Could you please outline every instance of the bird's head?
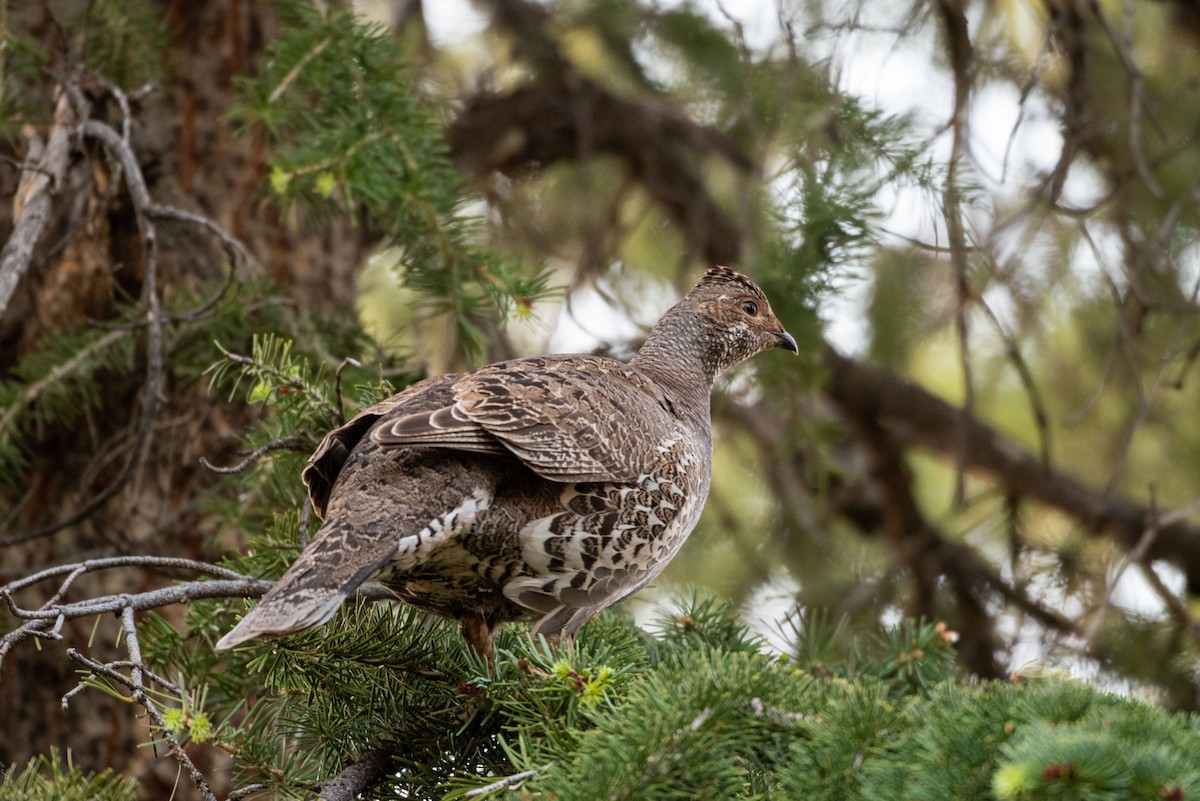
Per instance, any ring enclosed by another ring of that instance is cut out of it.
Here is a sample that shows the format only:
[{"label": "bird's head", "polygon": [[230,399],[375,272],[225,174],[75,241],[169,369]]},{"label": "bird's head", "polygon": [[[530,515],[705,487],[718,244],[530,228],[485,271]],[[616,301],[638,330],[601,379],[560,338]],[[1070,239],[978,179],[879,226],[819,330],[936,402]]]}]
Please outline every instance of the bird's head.
[{"label": "bird's head", "polygon": [[773,312],[769,302],[762,290],[746,276],[726,267],[720,266],[709,269],[693,289],[686,295],[677,308],[686,309],[696,315],[707,351],[705,361],[713,374],[771,348],[783,348],[793,353],[799,352],[796,341],[785,329]]}]

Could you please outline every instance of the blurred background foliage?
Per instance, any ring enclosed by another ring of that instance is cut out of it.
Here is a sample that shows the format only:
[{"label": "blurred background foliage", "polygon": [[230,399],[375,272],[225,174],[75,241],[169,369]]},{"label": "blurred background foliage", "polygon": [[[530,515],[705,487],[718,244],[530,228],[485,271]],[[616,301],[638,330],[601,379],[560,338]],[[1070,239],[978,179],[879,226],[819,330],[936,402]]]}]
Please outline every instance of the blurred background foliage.
[{"label": "blurred background foliage", "polygon": [[[348,356],[364,363],[346,373],[351,408],[420,376],[522,354],[595,350],[627,356],[656,317],[712,262],[730,263],[756,277],[801,345],[802,360],[765,357],[721,381],[713,491],[694,537],[646,599],[667,600],[683,585],[701,585],[732,601],[745,622],[783,652],[802,650],[805,616],[818,610],[844,620],[846,638],[909,615],[944,620],[960,634],[959,663],[983,677],[1052,664],[1176,708],[1200,710],[1200,526],[1196,359],[1200,352],[1200,14],[1185,0],[921,0],[916,2],[535,0],[185,3],[124,0],[0,5],[3,195],[13,195],[34,135],[53,126],[55,80],[83,68],[134,95],[132,141],[155,199],[197,209],[246,242],[253,258],[209,316],[170,327],[168,414],[148,462],[158,480],[135,482],[79,521],[54,528],[67,506],[85,504],[119,459],[144,365],[94,321],[122,322],[142,288],[137,258],[128,257],[129,217],[101,180],[111,167],[85,149],[96,175],[63,188],[54,229],[0,323],[0,484],[6,578],[85,553],[180,551],[211,560],[272,518],[284,490],[256,493],[198,468],[201,454],[217,462],[286,432],[271,429],[270,409],[209,392],[202,371],[221,356],[211,342],[248,354],[252,335],[278,332],[329,375]],[[183,311],[222,282],[217,249],[164,228],[163,301]],[[60,334],[76,337],[66,354],[100,343],[69,414],[50,387],[66,357]],[[87,97],[97,118],[121,119],[113,94],[102,86]],[[55,459],[83,418],[87,452]]]}]

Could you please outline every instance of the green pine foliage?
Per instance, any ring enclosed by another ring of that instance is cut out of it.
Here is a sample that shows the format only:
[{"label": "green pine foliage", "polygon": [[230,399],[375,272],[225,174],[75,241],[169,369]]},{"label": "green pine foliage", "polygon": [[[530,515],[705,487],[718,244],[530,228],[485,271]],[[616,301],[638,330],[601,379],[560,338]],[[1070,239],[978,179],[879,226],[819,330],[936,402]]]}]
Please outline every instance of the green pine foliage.
[{"label": "green pine foliage", "polygon": [[235,112],[245,126],[262,129],[271,140],[271,191],[284,205],[301,204],[316,220],[334,215],[361,216],[362,224],[381,231],[398,254],[396,269],[407,287],[418,292],[420,316],[449,315],[459,346],[468,353],[480,353],[486,340],[479,323],[485,317],[527,313],[532,303],[551,294],[548,275],[543,269],[530,272],[503,258],[481,241],[478,217],[463,208],[473,201],[463,176],[449,164],[438,118],[410,88],[403,47],[385,29],[366,24],[348,8],[304,2],[280,3],[286,28],[274,44],[263,75],[241,84],[247,101]]},{"label": "green pine foliage", "polygon": [[137,781],[108,770],[95,774],[88,774],[76,767],[69,752],[64,755],[53,748],[49,755],[35,756],[20,772],[15,769],[0,777],[0,801],[73,801],[86,799],[90,801],[134,801],[137,797]]},{"label": "green pine foliage", "polygon": [[104,75],[118,87],[134,89],[158,78],[160,66],[170,41],[169,30],[148,0],[98,0],[87,5],[85,12],[71,22],[77,34],[78,59]]},{"label": "green pine foliage", "polygon": [[[187,637],[166,629],[153,631],[153,663],[169,675],[239,676],[244,688],[210,686],[203,712],[214,725],[206,735],[237,756],[241,782],[266,782],[280,798],[308,798],[314,784],[380,746],[394,753],[395,777],[374,790],[370,798],[655,799],[734,798],[879,799],[1196,798],[1200,785],[1193,755],[1200,746],[1200,722],[1062,678],[1020,682],[965,683],[954,671],[953,651],[942,626],[910,623],[856,642],[843,659],[831,654],[819,675],[800,668],[799,660],[771,653],[739,623],[730,605],[692,597],[647,633],[617,610],[588,625],[570,648],[531,640],[515,626],[503,631],[492,667],[473,659],[450,622],[428,619],[408,608],[352,603],[326,627],[275,643],[255,642],[213,662],[210,632],[202,627]],[[194,701],[184,719],[195,719],[201,706]]]},{"label": "green pine foliage", "polygon": [[103,385],[116,377],[128,376],[134,368],[134,332],[125,330],[88,329],[46,339],[37,350],[26,356],[7,379],[0,381],[0,482],[14,487],[21,481],[31,453],[30,435],[40,427],[69,429],[102,403]]}]

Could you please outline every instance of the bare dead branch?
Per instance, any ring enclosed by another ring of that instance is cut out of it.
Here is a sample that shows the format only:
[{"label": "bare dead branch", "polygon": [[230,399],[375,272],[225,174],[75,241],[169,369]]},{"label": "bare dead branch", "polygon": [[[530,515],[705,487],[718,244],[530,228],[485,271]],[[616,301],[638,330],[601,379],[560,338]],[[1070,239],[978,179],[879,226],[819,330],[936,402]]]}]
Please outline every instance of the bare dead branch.
[{"label": "bare dead branch", "polygon": [[233,580],[245,579],[246,577],[234,571],[209,563],[175,557],[143,556],[125,556],[88,560],[83,562],[58,565],[9,583],[0,589],[5,592],[12,593],[64,574],[68,576],[52,599],[47,604],[57,603],[76,578],[85,573],[120,567],[138,567],[159,572],[186,570]]},{"label": "bare dead branch", "polygon": [[[1138,175],[1153,196],[1160,199],[1164,197],[1164,191],[1153,175],[1147,162],[1142,142],[1142,124],[1143,114],[1148,102],[1145,96],[1145,79],[1133,56],[1132,21],[1127,16],[1124,35],[1117,32],[1109,21],[1100,4],[1092,4],[1089,9],[1110,41],[1129,77],[1129,112],[1128,139],[1129,151]],[[1151,120],[1156,122],[1156,118],[1152,113]]]},{"label": "bare dead branch", "polygon": [[219,240],[229,263],[229,268],[222,283],[212,296],[190,311],[167,315],[166,319],[172,322],[191,322],[201,319],[210,312],[236,282],[240,267],[254,261],[246,246],[211,219],[199,214],[156,203],[152,203],[144,210],[147,216],[162,219],[168,219],[192,224],[209,232]]},{"label": "bare dead branch", "polygon": [[464,798],[473,798],[481,796],[499,789],[504,789],[519,784],[527,779],[531,778],[550,766],[545,766],[541,768],[523,771],[504,777],[487,785],[470,790],[464,794]]},{"label": "bare dead branch", "polygon": [[[223,467],[212,464],[208,459],[202,456],[199,460],[203,466],[214,473],[225,474],[234,474],[242,472],[256,464],[261,457],[267,453],[279,450],[309,450],[316,444],[306,431],[302,430],[295,434],[283,437],[266,444],[252,451],[241,461],[231,466]],[[296,446],[304,446],[303,449]]]},{"label": "bare dead branch", "polygon": [[0,252],[0,318],[4,314],[15,291],[32,260],[34,250],[47,224],[54,197],[65,178],[77,114],[66,90],[60,88],[56,94],[54,122],[44,150],[39,154],[32,152],[41,148],[33,144],[37,140],[31,134],[31,151],[26,158],[27,163],[36,161],[36,169],[25,171],[13,202],[14,229]]},{"label": "bare dead branch", "polygon": [[[130,659],[116,662],[102,663],[90,658],[73,648],[67,649],[68,656],[91,670],[93,676],[102,676],[129,689],[132,695],[132,700],[144,708],[160,734],[170,747],[168,752],[188,773],[203,797],[212,801],[217,801],[207,780],[192,761],[176,736],[170,731],[158,706],[147,692],[144,679],[150,676],[142,663],[139,637],[132,607],[125,606],[121,611],[122,626]],[[64,708],[79,688],[63,696]],[[117,670],[117,666],[129,668],[130,672],[128,676]]]},{"label": "bare dead branch", "polygon": [[1014,366],[1027,396],[1039,439],[1042,461],[1048,469],[1052,463],[1052,441],[1048,415],[1039,389],[1032,372],[1015,339],[1005,328],[989,304],[981,296],[977,301],[978,306],[982,309],[1004,342],[1007,356]]},{"label": "bare dead branch", "polygon": [[573,69],[547,30],[548,13],[539,5],[522,0],[486,0],[496,27],[510,34],[521,56],[535,67],[536,78],[505,93],[481,93],[469,100],[449,131],[451,158],[480,178],[495,172],[515,175],[531,166],[566,161],[584,162],[599,155],[616,156],[680,230],[690,254],[720,265],[736,262],[741,252],[742,232],[712,197],[693,161],[696,155],[715,155],[742,171],[755,172],[755,164],[735,141],[713,129],[693,122],[662,103],[619,97]]},{"label": "bare dead branch", "polygon": [[347,357],[342,360],[335,373],[335,381],[336,405],[339,425],[344,425],[346,421],[345,409],[343,396],[342,377],[344,370],[348,365],[352,365],[356,367],[361,367],[361,363],[355,359]]},{"label": "bare dead branch", "polygon": [[61,629],[65,620],[116,612],[128,607],[134,611],[142,611],[204,598],[252,598],[261,596],[273,583],[269,581],[247,578],[222,580],[187,582],[131,595],[110,595],[67,604],[60,604],[44,609],[29,610],[19,607],[7,589],[0,589],[0,596],[14,616],[25,621],[22,625],[0,638],[0,662],[15,645],[30,638],[61,639]]},{"label": "bare dead branch", "polygon": [[1152,513],[1151,519],[1142,536],[1134,548],[1127,553],[1107,583],[1108,585],[1097,610],[1093,615],[1084,633],[1084,641],[1090,647],[1094,646],[1108,611],[1111,607],[1111,597],[1121,579],[1132,564],[1140,563],[1144,560],[1146,552],[1157,536],[1160,529],[1156,514]]}]

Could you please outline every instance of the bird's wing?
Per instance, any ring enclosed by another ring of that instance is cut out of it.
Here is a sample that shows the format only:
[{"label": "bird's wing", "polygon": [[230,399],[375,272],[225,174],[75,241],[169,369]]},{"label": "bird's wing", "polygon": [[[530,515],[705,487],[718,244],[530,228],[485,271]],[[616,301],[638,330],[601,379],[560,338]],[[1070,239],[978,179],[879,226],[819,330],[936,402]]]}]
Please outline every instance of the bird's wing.
[{"label": "bird's wing", "polygon": [[453,402],[453,384],[462,374],[448,374],[425,379],[410,386],[399,393],[361,412],[348,422],[327,434],[309,459],[302,473],[302,479],[308,489],[309,497],[318,516],[324,518],[332,490],[351,452],[367,432],[381,419],[390,415],[428,412]]},{"label": "bird's wing", "polygon": [[625,363],[601,357],[572,356],[526,359],[499,363],[459,377],[453,384],[453,402],[431,412],[407,413],[379,424],[370,434],[379,446],[433,447],[478,452],[511,453],[541,477],[560,482],[631,481],[650,470],[661,454],[657,445],[676,425],[662,391]]}]

